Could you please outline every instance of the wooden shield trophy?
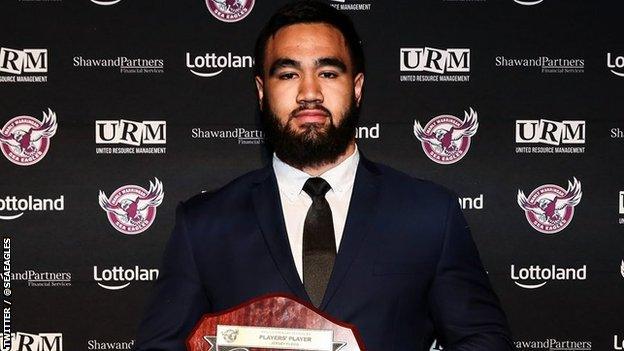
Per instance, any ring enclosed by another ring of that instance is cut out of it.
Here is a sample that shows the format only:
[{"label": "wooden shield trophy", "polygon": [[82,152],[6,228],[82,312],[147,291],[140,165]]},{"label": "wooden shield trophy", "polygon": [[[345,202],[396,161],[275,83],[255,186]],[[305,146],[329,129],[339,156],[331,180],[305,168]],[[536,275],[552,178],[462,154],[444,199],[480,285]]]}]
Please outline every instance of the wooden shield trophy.
[{"label": "wooden shield trophy", "polygon": [[202,317],[187,340],[188,351],[361,351],[365,350],[363,344],[359,341],[355,327],[332,319],[312,306],[293,297],[284,295],[268,295],[254,299],[243,304],[218,314],[207,314]]}]

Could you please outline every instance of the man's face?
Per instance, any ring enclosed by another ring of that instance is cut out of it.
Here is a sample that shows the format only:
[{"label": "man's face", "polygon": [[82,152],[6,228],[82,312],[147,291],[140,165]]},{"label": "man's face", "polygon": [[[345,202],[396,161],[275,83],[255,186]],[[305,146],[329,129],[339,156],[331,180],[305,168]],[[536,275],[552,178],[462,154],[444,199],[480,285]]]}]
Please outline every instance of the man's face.
[{"label": "man's face", "polygon": [[316,166],[333,161],[346,150],[346,145],[353,140],[354,126],[360,101],[364,77],[362,73],[354,75],[352,61],[344,37],[338,29],[326,24],[316,23],[290,25],[279,30],[267,43],[263,71],[265,77],[256,77],[256,81],[265,127],[269,126],[267,133],[269,138],[281,140],[270,140],[280,158],[296,166]]}]

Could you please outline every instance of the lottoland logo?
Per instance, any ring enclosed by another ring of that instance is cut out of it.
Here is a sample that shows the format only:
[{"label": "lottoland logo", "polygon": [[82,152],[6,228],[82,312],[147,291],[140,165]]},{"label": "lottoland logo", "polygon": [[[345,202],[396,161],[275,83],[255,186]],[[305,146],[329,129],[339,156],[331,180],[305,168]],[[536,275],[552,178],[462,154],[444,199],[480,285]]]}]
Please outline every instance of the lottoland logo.
[{"label": "lottoland logo", "polygon": [[614,350],[624,350],[624,338],[618,338],[618,335],[614,335],[613,340],[614,340],[613,343]]},{"label": "lottoland logo", "polygon": [[526,289],[536,289],[544,286],[550,281],[586,280],[587,274],[587,268],[585,264],[580,268],[564,268],[553,265],[546,267],[542,267],[538,265],[532,265],[528,267],[522,267],[516,268],[516,266],[512,264],[510,274],[512,279],[516,285]]},{"label": "lottoland logo", "polygon": [[0,198],[0,220],[11,220],[19,218],[27,212],[38,211],[64,211],[64,194],[55,199],[51,198],[38,198],[28,195],[27,197],[21,198],[14,196],[7,196],[4,198]]},{"label": "lottoland logo", "polygon": [[610,68],[610,72],[617,76],[622,77],[624,77],[624,56],[619,56],[613,57],[612,58],[611,53],[607,53],[607,67]]},{"label": "lottoland logo", "polygon": [[100,287],[110,290],[119,290],[125,288],[135,281],[153,281],[158,278],[159,270],[157,269],[149,269],[136,266],[127,269],[120,266],[115,266],[112,268],[100,270],[99,271],[98,266],[93,266],[93,275],[94,279]]},{"label": "lottoland logo", "polygon": [[104,6],[108,6],[117,4],[118,3],[122,1],[120,0],[105,0],[107,1],[101,0],[89,0],[93,3],[97,5]]},{"label": "lottoland logo", "polygon": [[229,52],[225,55],[218,55],[215,53],[206,53],[202,55],[197,55],[193,56],[188,52],[186,52],[186,65],[190,72],[197,76],[207,78],[214,77],[222,73],[224,70],[234,68],[238,69],[245,68],[252,68],[254,63],[252,56],[243,56],[235,55]]},{"label": "lottoland logo", "polygon": [[539,4],[543,2],[545,0],[514,0],[515,3],[526,6],[531,6]]}]

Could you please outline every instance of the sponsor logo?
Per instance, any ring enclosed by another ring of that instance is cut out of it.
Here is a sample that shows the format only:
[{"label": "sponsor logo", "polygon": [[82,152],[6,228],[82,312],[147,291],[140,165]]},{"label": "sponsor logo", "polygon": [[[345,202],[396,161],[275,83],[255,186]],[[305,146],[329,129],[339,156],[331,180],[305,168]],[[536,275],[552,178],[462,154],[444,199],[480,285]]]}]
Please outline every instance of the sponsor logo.
[{"label": "sponsor logo", "polygon": [[0,74],[0,83],[5,82],[47,82],[48,62],[48,53],[47,49],[23,49],[23,50],[0,47]]},{"label": "sponsor logo", "polygon": [[32,334],[20,332],[11,333],[10,342],[10,348],[6,347],[8,341],[3,333],[3,350],[12,351],[63,351],[63,337],[62,333],[46,333]]},{"label": "sponsor logo", "polygon": [[209,12],[216,18],[221,21],[230,23],[239,21],[245,18],[252,10],[256,0],[205,0]]},{"label": "sponsor logo", "polygon": [[11,280],[16,281],[25,281],[28,287],[67,287],[71,286],[71,273],[67,272],[39,272],[32,270],[25,270],[22,272],[11,272]]},{"label": "sponsor logo", "polygon": [[107,6],[114,5],[122,1],[120,0],[89,0],[93,3],[102,6]]},{"label": "sponsor logo", "polygon": [[225,69],[234,68],[250,68],[254,66],[253,56],[245,56],[233,55],[230,51],[225,55],[218,55],[214,53],[208,53],[201,55],[192,56],[188,51],[186,54],[186,65],[190,72],[197,76],[204,77],[214,77],[222,73]]},{"label": "sponsor logo", "polygon": [[330,5],[335,8],[339,10],[348,11],[367,11],[371,10],[372,4],[369,2],[362,1],[342,0],[330,0]]},{"label": "sponsor logo", "polygon": [[127,74],[141,74],[164,73],[164,60],[152,58],[148,59],[140,58],[130,58],[123,56],[112,58],[85,58],[82,56],[75,56],[73,59],[73,67],[90,68],[115,68],[119,69],[120,73]]},{"label": "sponsor logo", "polygon": [[611,53],[607,53],[607,66],[610,70],[610,72],[617,76],[622,77],[624,77],[624,56],[619,56],[613,57],[612,58]]},{"label": "sponsor logo", "polygon": [[613,346],[614,344],[614,350],[624,350],[624,338],[618,338],[618,335],[614,335],[613,340],[614,338]]},{"label": "sponsor logo", "polygon": [[624,260],[621,261],[620,272],[621,275],[624,279]]},{"label": "sponsor logo", "polygon": [[463,120],[451,115],[442,115],[432,118],[423,128],[418,120],[414,120],[414,134],[421,143],[423,150],[427,156],[433,161],[440,164],[451,164],[459,161],[465,156],[469,149],[471,142],[471,137],[474,136],[478,128],[478,121],[477,112],[470,108],[470,112],[465,112]]},{"label": "sponsor logo", "polygon": [[95,339],[87,340],[87,350],[129,350],[133,349],[136,340],[122,341],[103,341]]},{"label": "sponsor logo", "polygon": [[[620,191],[619,194],[619,213],[620,215],[624,215],[624,191]],[[619,224],[624,224],[624,218],[620,217],[619,220]]]},{"label": "sponsor logo", "polygon": [[586,132],[586,122],[583,120],[565,120],[560,122],[543,119],[539,120],[516,120],[515,137],[516,143],[521,144],[544,144],[549,146],[542,147],[536,146],[532,147],[524,146],[517,146],[515,150],[518,153],[585,153],[585,146],[560,146],[563,145],[572,145],[585,144]]},{"label": "sponsor logo", "polygon": [[521,5],[530,6],[536,5],[541,3],[545,0],[514,0],[514,2]]},{"label": "sponsor logo", "polygon": [[150,145],[166,145],[166,121],[162,120],[157,120],[135,121],[120,119],[122,120],[97,120],[95,123],[95,140],[96,144],[117,144],[128,145],[132,147],[96,147],[96,154],[154,154],[166,153],[166,147],[158,147]]},{"label": "sponsor logo", "polygon": [[592,341],[560,340],[552,338],[543,340],[520,340],[514,341],[515,346],[517,350],[537,351],[541,350],[546,351],[558,350],[579,351],[592,351]]},{"label": "sponsor logo", "polygon": [[[21,217],[25,212],[38,211],[64,211],[64,194],[55,199],[49,198],[36,198],[29,194],[27,197],[21,198],[14,196],[7,196],[4,198],[0,198],[0,220],[12,220]],[[4,214],[4,210],[10,213],[11,214]]]},{"label": "sponsor logo", "polygon": [[0,139],[2,152],[7,159],[15,164],[22,166],[27,166],[32,165],[38,162],[47,154],[50,143],[50,138],[55,135],[57,128],[56,114],[52,110],[48,109],[48,113],[43,112],[43,119],[40,121],[33,117],[24,115],[15,117],[8,121],[0,131]]},{"label": "sponsor logo", "polygon": [[624,139],[624,131],[619,128],[611,128],[610,133],[610,137],[613,139]]},{"label": "sponsor logo", "polygon": [[511,58],[503,56],[495,56],[495,66],[499,67],[525,69],[532,69],[539,68],[541,73],[584,73],[584,59],[580,58],[551,58],[547,56],[541,56],[529,58]]},{"label": "sponsor logo", "polygon": [[472,198],[474,197],[459,197],[459,201],[460,207],[464,210],[480,210],[484,209],[484,194],[479,194],[479,196]]},{"label": "sponsor logo", "polygon": [[164,197],[163,184],[156,177],[154,182],[150,181],[149,191],[137,185],[126,185],[115,190],[108,198],[102,190],[100,190],[98,199],[101,207],[107,214],[108,219],[110,223],[115,229],[124,234],[134,235],[146,231],[154,221],[156,216],[156,207],[160,205]]},{"label": "sponsor logo", "polygon": [[461,48],[439,49],[428,47],[422,48],[400,48],[400,72],[424,72],[423,74],[417,75],[400,75],[400,81],[405,82],[465,82],[469,81],[470,76],[462,73],[466,73],[470,72],[470,49],[466,48]]},{"label": "sponsor logo", "polygon": [[586,264],[579,268],[563,268],[552,265],[548,267],[541,267],[538,265],[533,265],[516,269],[516,266],[512,264],[510,274],[512,279],[516,285],[526,289],[536,289],[544,286],[550,281],[586,280],[587,274],[587,269]]},{"label": "sponsor logo", "polygon": [[357,127],[356,132],[356,138],[361,139],[378,139],[380,136],[379,131],[380,133],[380,124],[378,123],[373,124],[375,125],[369,126],[361,126]]},{"label": "sponsor logo", "polygon": [[248,130],[242,127],[238,127],[227,130],[213,130],[198,128],[193,128],[191,131],[191,137],[194,139],[204,139],[208,140],[221,139],[232,139],[237,140],[238,144],[262,144],[264,141],[264,133],[260,130]]},{"label": "sponsor logo", "polygon": [[[439,351],[443,350],[443,348],[440,343],[436,340],[434,340],[429,350],[430,351]],[[453,1],[451,0],[445,0],[448,1]],[[459,1],[461,0],[456,0]]]},{"label": "sponsor logo", "polygon": [[108,269],[98,270],[98,266],[93,266],[93,275],[94,279],[100,287],[109,290],[120,290],[129,286],[132,282],[139,281],[153,281],[157,279],[159,274],[159,270],[152,268],[143,268],[136,266],[127,269],[120,266],[115,266]]},{"label": "sponsor logo", "polygon": [[560,232],[564,229],[571,223],[574,213],[575,206],[578,205],[582,198],[581,183],[574,177],[572,182],[568,181],[568,187],[566,191],[558,185],[548,184],[540,186],[531,192],[527,198],[522,190],[518,190],[517,200],[518,204],[525,212],[526,219],[533,228],[538,231],[545,234],[552,234]]}]

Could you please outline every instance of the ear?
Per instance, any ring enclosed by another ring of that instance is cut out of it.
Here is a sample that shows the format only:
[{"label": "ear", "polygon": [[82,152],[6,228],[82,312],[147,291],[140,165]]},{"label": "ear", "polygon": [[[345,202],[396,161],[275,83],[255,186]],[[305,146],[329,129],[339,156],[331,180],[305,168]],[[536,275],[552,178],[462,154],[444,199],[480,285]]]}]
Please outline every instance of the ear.
[{"label": "ear", "polygon": [[260,110],[262,111],[263,107],[262,103],[263,99],[263,92],[264,94],[263,87],[264,84],[262,78],[259,76],[255,76],[255,82],[257,90],[258,96],[258,101]]},{"label": "ear", "polygon": [[363,73],[359,73],[355,76],[354,81],[354,93],[357,105],[359,108],[362,95],[364,80],[364,75]]}]

